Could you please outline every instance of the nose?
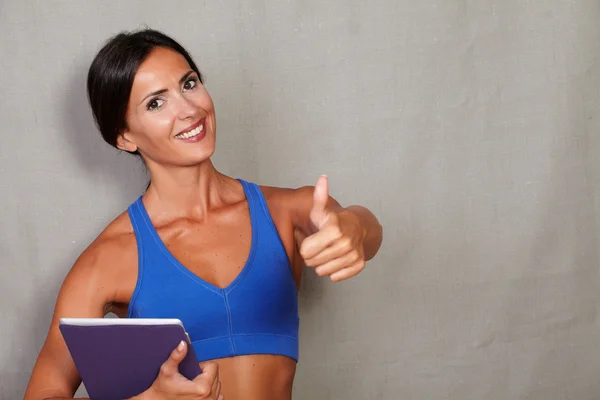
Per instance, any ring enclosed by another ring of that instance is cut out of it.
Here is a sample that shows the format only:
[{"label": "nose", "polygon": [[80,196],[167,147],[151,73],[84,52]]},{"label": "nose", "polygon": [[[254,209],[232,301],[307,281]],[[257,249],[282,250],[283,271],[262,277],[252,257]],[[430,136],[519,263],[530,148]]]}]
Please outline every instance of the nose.
[{"label": "nose", "polygon": [[200,113],[199,108],[194,103],[184,96],[179,96],[177,103],[177,114],[178,118],[182,120],[191,119],[197,119]]}]

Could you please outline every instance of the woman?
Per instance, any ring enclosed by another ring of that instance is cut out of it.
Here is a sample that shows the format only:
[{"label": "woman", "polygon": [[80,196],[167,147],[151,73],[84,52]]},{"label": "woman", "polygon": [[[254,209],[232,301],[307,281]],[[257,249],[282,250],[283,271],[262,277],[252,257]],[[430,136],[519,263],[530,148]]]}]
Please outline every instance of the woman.
[{"label": "woman", "polygon": [[152,179],[145,193],[111,223],[78,258],[61,287],[49,333],[38,358],[26,392],[25,399],[72,398],[81,380],[59,331],[58,320],[62,317],[103,317],[109,310],[124,318],[180,318],[185,325],[204,372],[192,382],[177,373],[177,365],[188,349],[174,349],[151,388],[137,398],[146,399],[290,399],[298,354],[298,315],[297,290],[304,264],[316,269],[316,273],[337,282],[357,275],[378,250],[382,240],[382,228],[371,212],[361,206],[342,207],[328,195],[327,178],[321,176],[315,186],[292,189],[261,186],[218,173],[210,160],[215,149],[216,123],[214,107],[198,69],[189,55],[176,41],[155,30],[121,33],[107,42],[93,61],[88,74],[88,94],[94,117],[105,141],[119,149],[142,156]]}]

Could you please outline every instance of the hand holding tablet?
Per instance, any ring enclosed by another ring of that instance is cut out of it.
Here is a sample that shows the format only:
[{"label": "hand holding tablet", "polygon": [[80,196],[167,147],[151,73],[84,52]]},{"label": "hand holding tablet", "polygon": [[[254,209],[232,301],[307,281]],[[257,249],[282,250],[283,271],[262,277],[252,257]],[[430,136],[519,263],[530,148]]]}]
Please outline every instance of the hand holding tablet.
[{"label": "hand holding tablet", "polygon": [[[59,327],[83,382],[91,399],[127,399],[138,395],[152,388],[152,392],[168,392],[173,389],[173,378],[178,379],[177,384],[181,390],[201,391],[208,384],[208,394],[220,388],[217,376],[216,365],[211,365],[202,373],[193,348],[180,320],[176,319],[128,319],[106,318],[62,318]],[[208,380],[211,382],[196,382]]]}]

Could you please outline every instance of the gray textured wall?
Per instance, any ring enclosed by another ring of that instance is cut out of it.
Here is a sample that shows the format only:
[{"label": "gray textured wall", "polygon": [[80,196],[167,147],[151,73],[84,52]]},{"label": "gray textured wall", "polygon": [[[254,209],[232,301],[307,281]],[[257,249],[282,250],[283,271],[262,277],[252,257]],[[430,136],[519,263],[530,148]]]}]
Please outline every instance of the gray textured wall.
[{"label": "gray textured wall", "polygon": [[146,24],[171,34],[187,46],[207,76],[207,85],[216,103],[218,120],[217,166],[230,175],[268,184],[291,186],[312,184],[321,172],[329,174],[332,194],[344,203],[364,203],[380,217],[386,232],[382,251],[359,278],[336,286],[307,273],[302,288],[301,358],[295,386],[296,399],[475,399],[600,399],[600,358],[598,225],[600,169],[599,107],[600,4],[593,0],[442,0],[301,1],[100,1],[96,2],[4,0],[0,5],[0,135],[0,317],[0,399],[19,399],[45,336],[57,290],[74,259],[115,215],[137,197],[146,182],[142,166],[126,154],[120,155],[102,143],[86,103],[84,82],[87,67],[102,41],[118,31]]}]

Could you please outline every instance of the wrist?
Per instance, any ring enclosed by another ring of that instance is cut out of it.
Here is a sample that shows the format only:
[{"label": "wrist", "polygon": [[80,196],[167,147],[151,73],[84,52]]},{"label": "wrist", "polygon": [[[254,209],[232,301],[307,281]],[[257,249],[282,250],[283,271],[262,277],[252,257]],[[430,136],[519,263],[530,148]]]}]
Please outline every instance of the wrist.
[{"label": "wrist", "polygon": [[144,392],[140,394],[129,399],[127,400],[156,400],[160,398],[157,395],[152,385],[151,387]]}]

